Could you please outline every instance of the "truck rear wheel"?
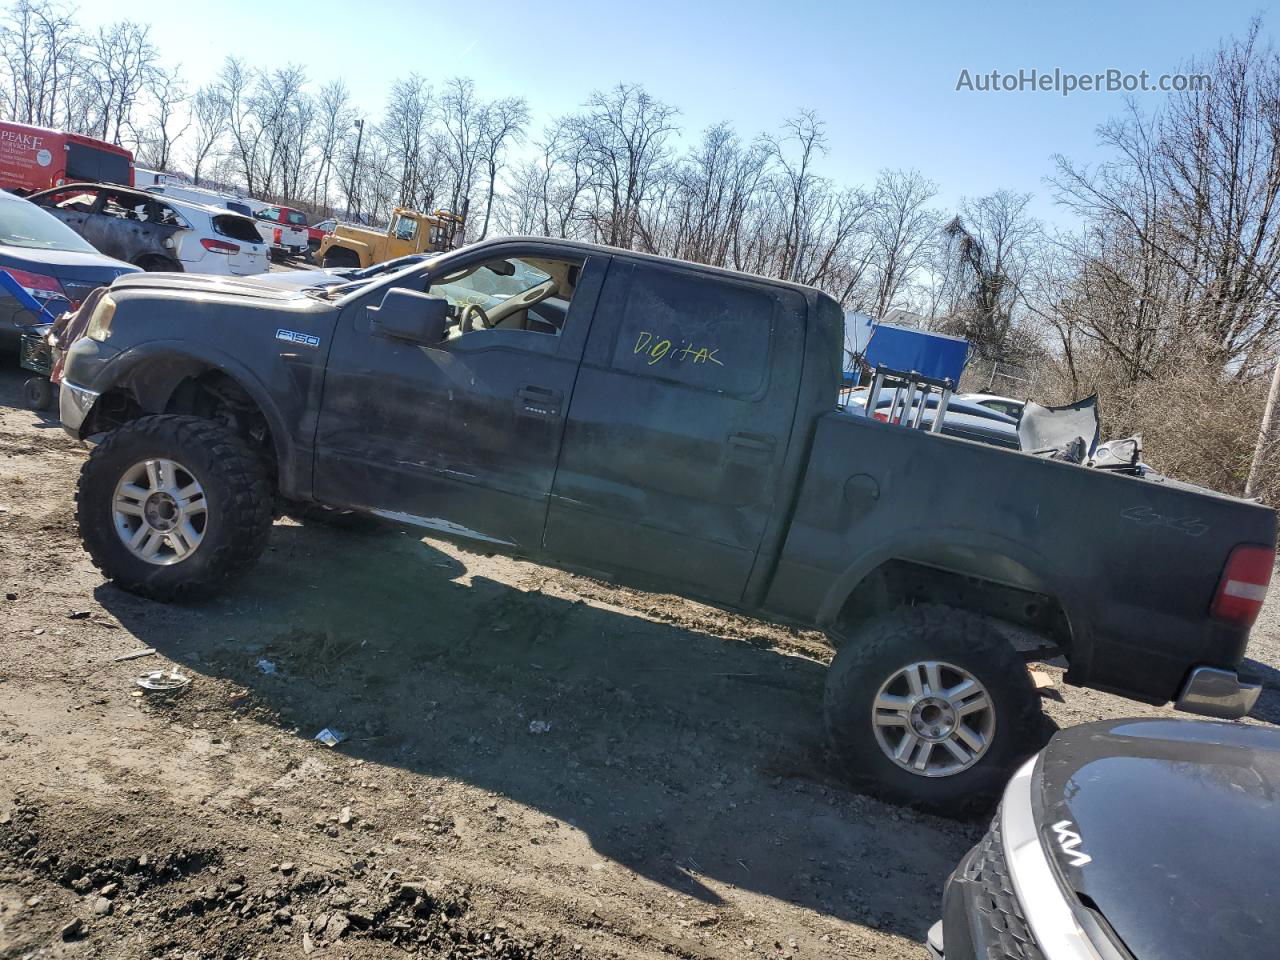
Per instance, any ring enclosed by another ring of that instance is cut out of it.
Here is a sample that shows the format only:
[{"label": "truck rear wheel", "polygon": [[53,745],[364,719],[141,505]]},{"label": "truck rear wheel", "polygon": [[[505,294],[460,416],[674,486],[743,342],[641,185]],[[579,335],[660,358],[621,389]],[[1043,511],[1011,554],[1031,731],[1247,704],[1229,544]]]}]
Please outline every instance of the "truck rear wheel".
[{"label": "truck rear wheel", "polygon": [[828,673],[824,702],[825,723],[831,748],[848,777],[881,797],[945,815],[962,816],[987,807],[995,800],[1016,764],[1042,745],[1043,722],[1038,699],[1022,658],[990,624],[971,613],[939,605],[925,605],[892,611],[845,637]]},{"label": "truck rear wheel", "polygon": [[162,415],[143,417],[111,432],[94,450],[82,469],[76,491],[77,517],[82,541],[94,564],[116,585],[135,594],[161,601],[192,600],[210,596],[254,563],[265,547],[272,523],[272,497],[263,464],[239,436],[221,424],[198,417]]}]

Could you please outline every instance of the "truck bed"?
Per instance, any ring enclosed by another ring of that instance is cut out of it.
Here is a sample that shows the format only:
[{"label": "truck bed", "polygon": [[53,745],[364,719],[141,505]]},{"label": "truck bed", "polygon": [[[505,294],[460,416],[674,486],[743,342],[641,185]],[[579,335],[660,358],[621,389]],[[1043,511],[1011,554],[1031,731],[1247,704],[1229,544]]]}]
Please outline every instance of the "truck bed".
[{"label": "truck bed", "polygon": [[1248,630],[1209,619],[1208,611],[1229,553],[1237,544],[1275,544],[1275,512],[1258,504],[1152,475],[1137,478],[890,425],[841,411],[818,417],[809,464],[765,606],[797,620],[828,624],[836,621],[846,597],[866,575],[894,557],[1056,597],[1070,628],[1070,680],[1155,701],[1172,700],[1191,662],[1234,667],[1243,656]]}]

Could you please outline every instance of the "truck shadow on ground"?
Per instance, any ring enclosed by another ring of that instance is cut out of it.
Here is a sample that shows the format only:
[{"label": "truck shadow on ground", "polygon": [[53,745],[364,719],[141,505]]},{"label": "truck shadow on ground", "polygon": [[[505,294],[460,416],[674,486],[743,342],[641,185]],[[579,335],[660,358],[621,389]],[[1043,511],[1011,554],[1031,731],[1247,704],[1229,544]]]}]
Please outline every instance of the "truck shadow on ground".
[{"label": "truck shadow on ground", "polygon": [[[310,525],[277,524],[269,553],[245,581],[224,598],[187,609],[148,603],[104,585],[98,600],[141,640],[192,671],[245,684],[301,738],[333,726],[351,736],[339,751],[375,763],[472,784],[581,829],[600,858],[714,906],[729,885],[922,941],[937,912],[941,882],[979,832],[976,827],[920,815],[857,795],[834,780],[823,760],[819,712],[825,667],[811,660],[646,619],[625,608],[583,603],[538,588],[556,575],[535,565],[502,563],[503,577],[516,572],[518,587],[489,578],[495,562],[465,553],[458,559],[397,530],[357,536]],[[277,672],[265,676],[256,664],[270,659]]]}]

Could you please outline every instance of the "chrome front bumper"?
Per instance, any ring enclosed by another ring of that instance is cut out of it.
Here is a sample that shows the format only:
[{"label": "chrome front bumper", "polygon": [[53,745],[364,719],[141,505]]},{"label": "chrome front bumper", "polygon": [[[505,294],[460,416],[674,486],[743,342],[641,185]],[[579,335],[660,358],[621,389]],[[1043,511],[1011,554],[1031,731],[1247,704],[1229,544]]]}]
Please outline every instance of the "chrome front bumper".
[{"label": "chrome front bumper", "polygon": [[77,439],[81,439],[81,427],[101,394],[97,392],[86,389],[64,380],[61,386],[59,401],[60,420],[65,431]]},{"label": "chrome front bumper", "polygon": [[1261,685],[1242,682],[1235,671],[1205,666],[1193,668],[1175,703],[1176,709],[1196,714],[1223,719],[1238,719],[1248,714],[1254,707],[1261,691]]}]

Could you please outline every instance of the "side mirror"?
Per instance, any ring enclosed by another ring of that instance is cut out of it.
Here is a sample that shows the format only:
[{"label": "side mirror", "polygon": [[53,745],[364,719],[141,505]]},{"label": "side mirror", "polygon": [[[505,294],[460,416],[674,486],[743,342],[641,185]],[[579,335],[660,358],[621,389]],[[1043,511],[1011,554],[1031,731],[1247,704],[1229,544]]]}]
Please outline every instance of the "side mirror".
[{"label": "side mirror", "polygon": [[366,307],[371,330],[374,335],[432,346],[444,341],[450,302],[444,298],[417,291],[401,288],[392,288],[386,292],[380,305]]}]

